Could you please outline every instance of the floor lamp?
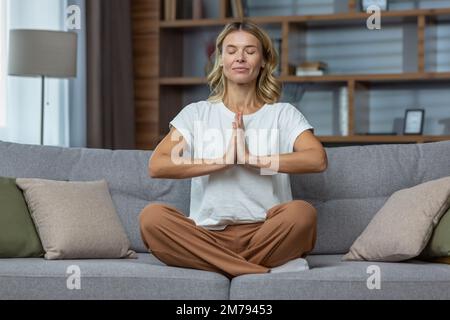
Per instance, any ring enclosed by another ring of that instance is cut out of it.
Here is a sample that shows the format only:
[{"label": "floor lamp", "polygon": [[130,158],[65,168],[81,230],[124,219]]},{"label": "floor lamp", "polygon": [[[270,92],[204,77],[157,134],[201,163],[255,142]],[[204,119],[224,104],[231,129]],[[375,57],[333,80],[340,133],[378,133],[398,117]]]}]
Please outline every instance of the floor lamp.
[{"label": "floor lamp", "polygon": [[44,123],[45,77],[60,78],[67,78],[76,77],[77,45],[77,34],[73,32],[42,30],[15,29],[10,31],[9,52],[9,62],[8,71],[9,75],[18,76],[41,76],[41,121],[40,144],[43,145],[44,137]]}]

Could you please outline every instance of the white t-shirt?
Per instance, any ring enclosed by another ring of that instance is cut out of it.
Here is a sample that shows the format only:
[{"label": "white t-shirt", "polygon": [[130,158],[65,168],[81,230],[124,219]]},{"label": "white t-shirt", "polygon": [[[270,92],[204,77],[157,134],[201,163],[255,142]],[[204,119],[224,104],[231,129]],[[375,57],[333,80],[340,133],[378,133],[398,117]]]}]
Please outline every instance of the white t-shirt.
[{"label": "white t-shirt", "polygon": [[[231,224],[253,223],[265,220],[267,211],[275,205],[292,200],[292,196],[289,175],[285,173],[262,173],[260,169],[246,168],[241,164],[234,167],[207,175],[192,178],[191,187],[190,218],[194,220],[196,225],[215,230],[220,230]],[[195,159],[214,159],[223,156],[231,138],[232,130],[232,124],[235,114],[221,102],[200,101],[186,105],[168,125],[173,126],[182,134],[188,145],[185,156],[191,158],[192,152]],[[300,111],[289,103],[266,104],[253,114],[243,115],[246,140],[250,153],[254,155],[263,155],[291,153],[296,139],[302,132],[308,129],[314,130]]]}]

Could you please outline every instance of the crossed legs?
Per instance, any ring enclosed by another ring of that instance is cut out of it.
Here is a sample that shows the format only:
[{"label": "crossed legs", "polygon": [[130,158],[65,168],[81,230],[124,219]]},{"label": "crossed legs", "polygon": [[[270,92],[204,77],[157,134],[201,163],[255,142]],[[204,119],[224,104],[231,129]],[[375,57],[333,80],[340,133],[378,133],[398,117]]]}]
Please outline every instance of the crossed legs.
[{"label": "crossed legs", "polygon": [[196,226],[195,222],[187,217],[175,207],[166,204],[154,203],[145,207],[140,214],[140,232],[145,245],[157,258],[168,265],[198,269],[222,273],[229,278],[250,273],[267,273],[272,268],[283,264],[292,259],[306,256],[314,247],[316,239],[316,209],[306,201],[298,200],[292,200],[275,206],[268,210],[265,221],[257,223],[233,225],[228,226],[223,230],[209,230],[205,228]]}]

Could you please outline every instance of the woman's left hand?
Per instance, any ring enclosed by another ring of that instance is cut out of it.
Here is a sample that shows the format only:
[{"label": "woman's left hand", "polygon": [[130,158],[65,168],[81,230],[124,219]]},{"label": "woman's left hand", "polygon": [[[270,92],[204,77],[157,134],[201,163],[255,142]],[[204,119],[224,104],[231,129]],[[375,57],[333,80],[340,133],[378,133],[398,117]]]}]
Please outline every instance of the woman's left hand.
[{"label": "woman's left hand", "polygon": [[243,164],[245,165],[249,164],[249,160],[251,156],[245,139],[245,129],[243,120],[243,116],[241,112],[238,112],[235,116],[235,121],[237,125],[237,140],[236,144],[237,150],[237,164]]}]

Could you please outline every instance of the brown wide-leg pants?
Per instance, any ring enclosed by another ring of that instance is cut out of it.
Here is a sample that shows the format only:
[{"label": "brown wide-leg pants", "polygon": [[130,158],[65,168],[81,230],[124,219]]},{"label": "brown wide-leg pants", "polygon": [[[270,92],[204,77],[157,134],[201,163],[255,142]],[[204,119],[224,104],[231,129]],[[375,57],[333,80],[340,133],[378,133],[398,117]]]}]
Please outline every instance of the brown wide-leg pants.
[{"label": "brown wide-leg pants", "polygon": [[160,260],[168,265],[219,272],[230,278],[243,274],[256,273],[266,273],[272,268],[283,264],[290,260],[301,257],[305,257],[314,247],[316,239],[316,209],[306,201],[300,200],[295,200],[275,205],[267,212],[265,221],[257,223],[230,225],[223,230],[209,230],[203,227],[196,226],[195,222],[186,216],[176,208],[167,204],[153,203],[145,207],[140,214],[140,229],[142,238],[147,248]]}]

